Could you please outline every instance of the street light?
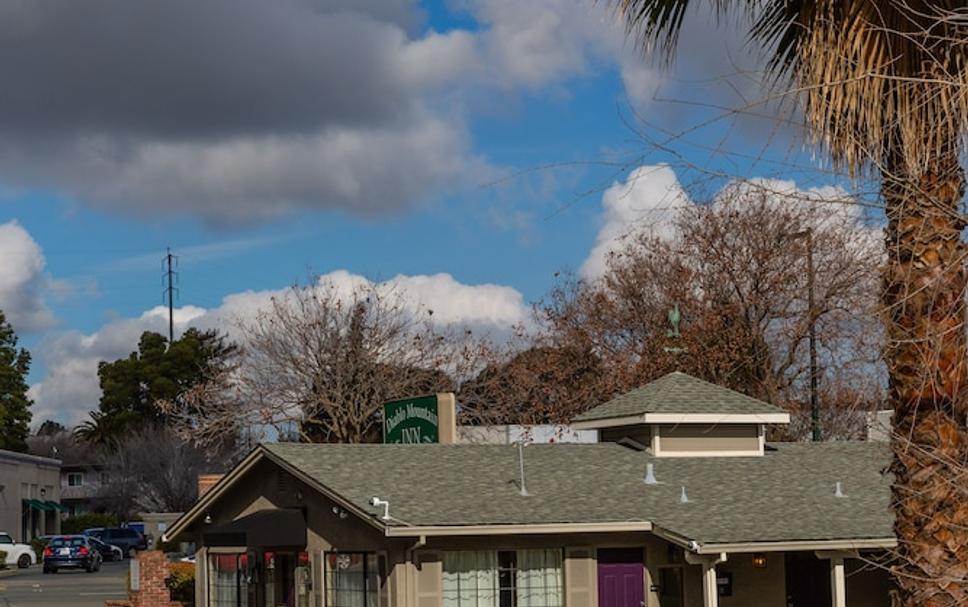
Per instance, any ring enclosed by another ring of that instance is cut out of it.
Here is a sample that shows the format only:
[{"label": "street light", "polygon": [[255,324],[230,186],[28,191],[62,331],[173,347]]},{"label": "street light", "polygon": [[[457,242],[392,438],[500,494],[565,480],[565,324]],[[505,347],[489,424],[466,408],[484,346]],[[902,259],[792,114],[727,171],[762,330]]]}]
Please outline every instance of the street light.
[{"label": "street light", "polygon": [[822,441],[822,435],[820,413],[818,398],[818,372],[816,342],[815,315],[813,247],[812,228],[807,228],[792,235],[792,239],[806,238],[806,244],[808,305],[808,315],[809,324],[808,328],[810,369],[810,393],[812,436],[812,441]]}]

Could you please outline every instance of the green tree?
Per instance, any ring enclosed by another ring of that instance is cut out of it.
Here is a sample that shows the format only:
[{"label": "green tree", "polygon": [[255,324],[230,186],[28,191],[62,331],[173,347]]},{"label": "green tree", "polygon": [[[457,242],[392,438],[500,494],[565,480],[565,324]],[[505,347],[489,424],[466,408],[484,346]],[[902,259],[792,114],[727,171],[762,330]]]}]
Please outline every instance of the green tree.
[{"label": "green tree", "polygon": [[[963,0],[762,0],[748,3],[717,0],[706,5],[720,13],[736,11],[751,19],[750,38],[769,54],[769,65],[782,94],[798,96],[809,131],[839,166],[880,179],[887,220],[882,302],[885,310],[890,403],[894,409],[894,498],[898,541],[895,576],[900,591],[897,606],[968,606],[965,564],[968,560],[968,511],[964,467],[968,454],[968,357],[966,351],[966,245],[961,235],[967,223],[961,208],[966,183],[961,161],[968,131],[968,31]],[[630,31],[645,47],[656,43],[671,54],[687,10],[700,2],[685,0],[614,0]]]},{"label": "green tree", "polygon": [[76,429],[78,437],[93,443],[112,444],[129,432],[143,427],[147,424],[164,421],[164,415],[155,404],[161,400],[174,400],[185,391],[208,378],[213,369],[235,352],[237,347],[216,330],[202,331],[191,327],[178,339],[169,344],[167,338],[157,333],[145,331],[140,338],[137,351],[124,358],[110,362],[102,361],[99,365],[98,372],[102,394],[97,411],[91,412],[91,418]]},{"label": "green tree", "polygon": [[27,394],[28,387],[26,379],[29,372],[31,360],[30,354],[25,350],[17,347],[18,339],[11,325],[7,322],[4,314],[0,311],[0,448],[9,450],[26,452],[31,418],[30,407],[33,403]]}]

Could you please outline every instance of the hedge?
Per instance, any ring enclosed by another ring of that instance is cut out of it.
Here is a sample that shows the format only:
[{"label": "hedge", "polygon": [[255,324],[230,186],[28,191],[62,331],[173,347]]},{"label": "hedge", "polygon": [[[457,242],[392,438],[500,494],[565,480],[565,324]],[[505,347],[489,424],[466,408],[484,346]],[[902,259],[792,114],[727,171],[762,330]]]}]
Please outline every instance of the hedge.
[{"label": "hedge", "polygon": [[170,591],[170,596],[171,600],[180,602],[184,605],[193,604],[194,600],[195,570],[195,564],[186,562],[174,562],[170,564],[170,574],[166,581],[166,583]]},{"label": "hedge", "polygon": [[117,526],[117,520],[113,515],[106,513],[97,513],[89,512],[79,514],[64,520],[61,525],[61,532],[65,534],[77,534],[82,533],[84,529],[98,527],[113,527]]}]

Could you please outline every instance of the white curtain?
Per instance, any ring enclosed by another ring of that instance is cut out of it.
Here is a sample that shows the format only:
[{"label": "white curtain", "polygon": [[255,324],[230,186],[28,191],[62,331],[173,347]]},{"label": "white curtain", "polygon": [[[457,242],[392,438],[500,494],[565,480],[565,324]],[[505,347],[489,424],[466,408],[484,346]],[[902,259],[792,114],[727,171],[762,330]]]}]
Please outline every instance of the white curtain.
[{"label": "white curtain", "polygon": [[498,570],[497,553],[493,551],[461,551],[457,552],[444,552],[442,562],[443,575],[442,586],[443,607],[498,607]]},{"label": "white curtain", "polygon": [[517,567],[516,579],[517,601],[517,607],[562,607],[564,603],[563,598],[562,563],[562,555],[561,550],[549,549],[529,549],[516,551]]}]

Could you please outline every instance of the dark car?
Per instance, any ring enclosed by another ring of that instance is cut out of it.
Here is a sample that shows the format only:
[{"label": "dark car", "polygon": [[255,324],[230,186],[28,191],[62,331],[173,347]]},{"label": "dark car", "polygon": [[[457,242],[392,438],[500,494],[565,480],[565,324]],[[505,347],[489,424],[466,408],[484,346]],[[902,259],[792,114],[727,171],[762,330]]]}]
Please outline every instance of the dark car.
[{"label": "dark car", "polygon": [[103,561],[111,561],[122,560],[124,556],[124,553],[122,549],[116,546],[107,544],[103,542],[96,537],[88,535],[89,540],[95,548],[101,554]]},{"label": "dark car", "polygon": [[116,546],[127,556],[132,556],[136,550],[146,550],[148,546],[147,540],[144,536],[133,529],[127,528],[106,528],[95,533],[90,534],[106,544]]},{"label": "dark car", "polygon": [[88,537],[81,535],[64,535],[52,537],[43,552],[43,573],[56,573],[59,569],[72,568],[81,568],[89,572],[93,572],[99,570],[103,561],[101,554]]}]

